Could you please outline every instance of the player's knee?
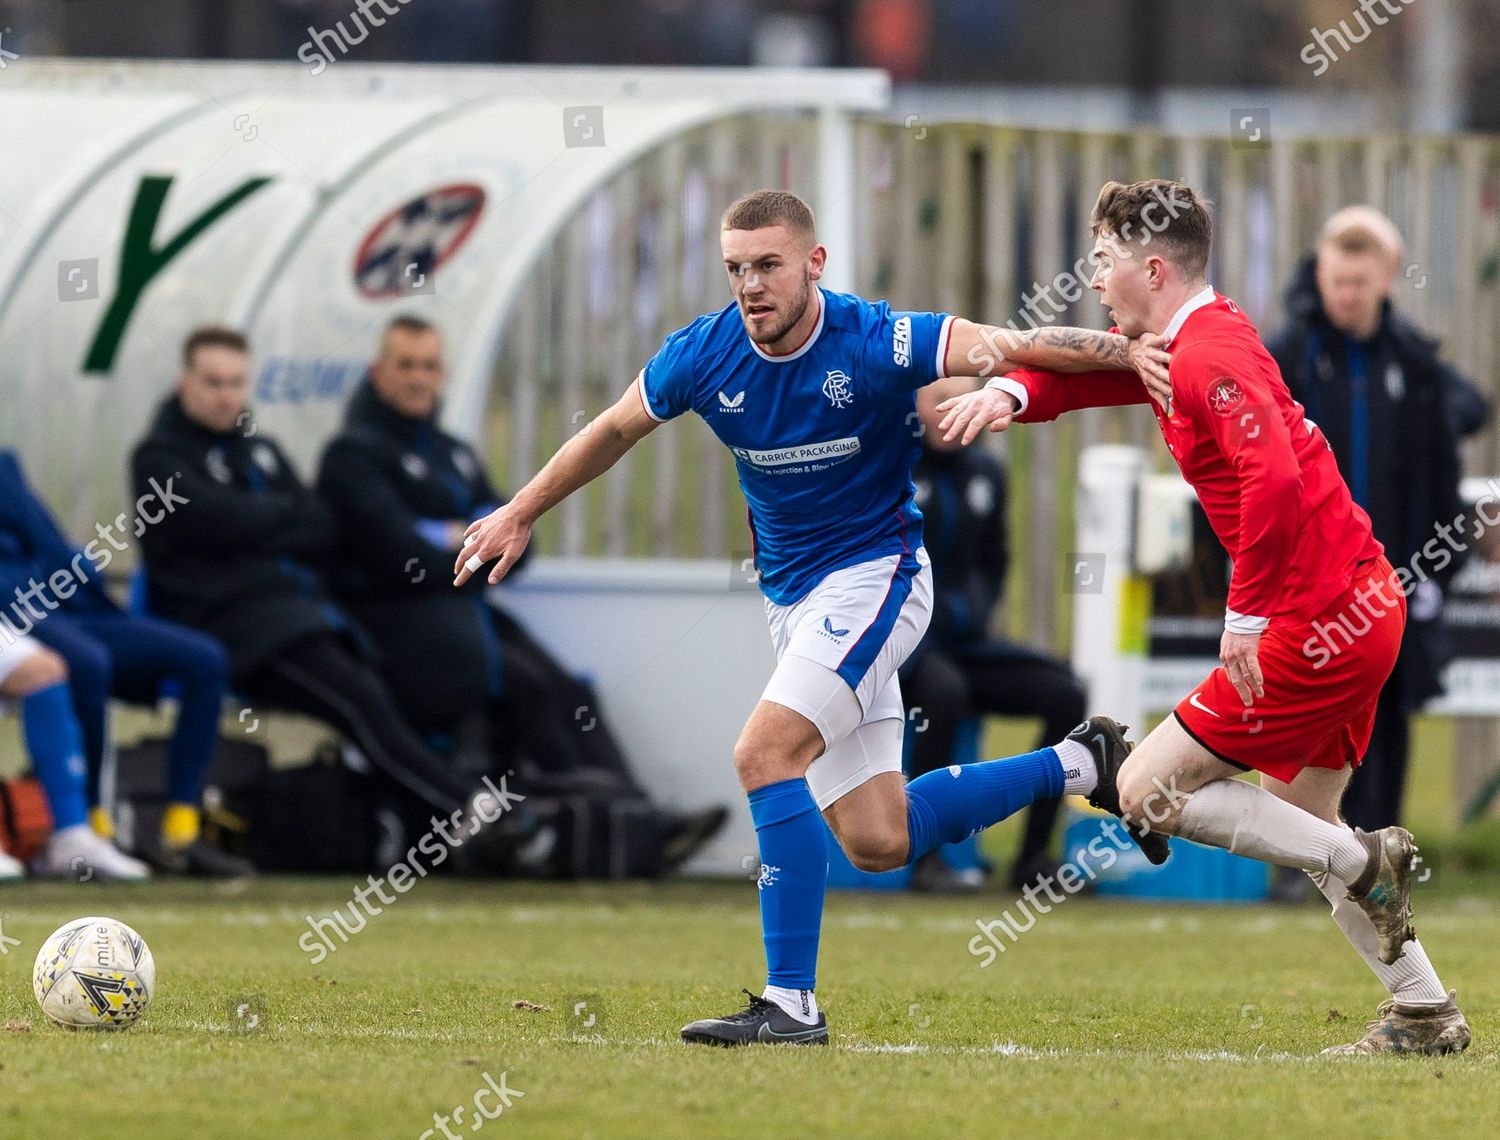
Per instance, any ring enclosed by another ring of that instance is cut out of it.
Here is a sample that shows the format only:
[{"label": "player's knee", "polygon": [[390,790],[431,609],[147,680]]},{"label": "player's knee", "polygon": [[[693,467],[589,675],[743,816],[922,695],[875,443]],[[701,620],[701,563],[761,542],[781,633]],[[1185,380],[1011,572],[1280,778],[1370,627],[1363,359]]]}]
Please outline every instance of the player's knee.
[{"label": "player's knee", "polygon": [[[1116,782],[1123,813],[1133,819],[1149,821],[1152,817],[1153,805],[1159,798],[1155,784],[1140,767],[1133,770],[1128,763],[1120,772]],[[1159,816],[1162,810],[1158,806],[1154,813]]]},{"label": "player's knee", "polygon": [[743,788],[748,791],[805,775],[808,764],[799,764],[796,757],[790,755],[784,750],[755,740],[742,737],[735,747],[733,757],[735,768]]},{"label": "player's knee", "polygon": [[897,869],[908,861],[909,840],[904,832],[881,831],[856,835],[840,841],[851,864],[861,871],[870,872],[882,872]]},{"label": "player's knee", "polygon": [[63,658],[51,649],[41,648],[17,665],[0,686],[0,696],[24,697],[68,680],[67,666]]}]

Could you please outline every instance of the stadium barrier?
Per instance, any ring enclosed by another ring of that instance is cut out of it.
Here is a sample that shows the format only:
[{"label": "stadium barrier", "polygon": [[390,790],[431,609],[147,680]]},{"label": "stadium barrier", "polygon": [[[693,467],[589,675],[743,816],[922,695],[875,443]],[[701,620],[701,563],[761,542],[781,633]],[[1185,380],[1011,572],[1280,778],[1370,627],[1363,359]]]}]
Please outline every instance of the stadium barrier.
[{"label": "stadium barrier", "polygon": [[[752,578],[741,573],[732,580],[726,566],[692,561],[545,559],[515,581],[496,588],[496,600],[524,618],[530,630],[564,663],[592,680],[609,719],[652,792],[671,804],[689,808],[724,802],[735,809],[728,824],[694,860],[691,869],[698,873],[749,876],[758,865],[758,844],[732,762],[733,745],[775,666],[762,600]],[[575,709],[574,717],[586,730],[602,710]]]}]

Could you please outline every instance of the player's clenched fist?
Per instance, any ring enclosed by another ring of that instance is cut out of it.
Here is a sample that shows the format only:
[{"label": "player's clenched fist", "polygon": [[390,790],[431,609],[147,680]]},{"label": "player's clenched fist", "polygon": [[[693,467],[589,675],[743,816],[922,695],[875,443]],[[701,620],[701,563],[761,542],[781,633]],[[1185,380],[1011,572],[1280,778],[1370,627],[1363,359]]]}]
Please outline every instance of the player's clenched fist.
[{"label": "player's clenched fist", "polygon": [[961,436],[963,445],[968,445],[986,428],[993,432],[1006,431],[1018,409],[1018,401],[1011,393],[989,388],[982,388],[976,391],[949,398],[938,405],[938,411],[946,413],[939,425],[945,443]]},{"label": "player's clenched fist", "polygon": [[490,585],[498,584],[521,556],[529,542],[531,524],[512,504],[503,505],[487,516],[472,523],[466,530],[464,544],[455,563],[455,586],[461,586],[487,562],[497,559],[487,579]]}]

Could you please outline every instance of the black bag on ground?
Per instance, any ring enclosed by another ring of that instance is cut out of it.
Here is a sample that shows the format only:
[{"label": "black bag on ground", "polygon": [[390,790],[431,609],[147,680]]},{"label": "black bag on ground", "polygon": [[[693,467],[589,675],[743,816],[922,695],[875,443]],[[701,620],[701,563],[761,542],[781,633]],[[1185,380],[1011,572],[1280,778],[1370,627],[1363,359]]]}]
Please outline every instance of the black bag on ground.
[{"label": "black bag on ground", "polygon": [[[250,836],[254,802],[270,772],[269,755],[263,746],[242,740],[220,738],[204,785],[202,839],[215,847],[240,857],[251,857]],[[118,747],[116,753],[114,822],[121,847],[131,851],[155,850],[167,799],[169,739],[145,738],[132,745]]]},{"label": "black bag on ground", "polygon": [[[242,740],[220,739],[204,793],[203,841],[252,861],[261,872],[333,874],[376,872],[401,858],[428,828],[427,818],[407,818],[386,799],[368,775],[345,766],[337,746],[325,745],[305,765],[272,769],[266,748]],[[547,786],[527,792],[513,823],[525,824],[482,856],[472,843],[454,853],[453,868],[461,873],[552,879],[653,879],[663,874],[667,836],[660,812],[647,800],[608,794],[590,787],[591,794],[563,794]],[[116,824],[122,847],[149,851],[156,843],[165,806],[168,740],[152,738],[118,749]]]},{"label": "black bag on ground", "polygon": [[659,877],[664,871],[663,850],[665,839],[659,813],[645,800],[604,800],[581,796],[554,797],[529,795],[526,802],[552,837],[546,856],[524,861],[516,873],[530,877],[566,879],[635,879]]},{"label": "black bag on ground", "polygon": [[[374,868],[381,830],[378,794],[369,777],[343,765],[337,747],[324,746],[308,763],[290,768],[271,768],[267,748],[241,740],[220,739],[204,790],[202,841],[253,862],[261,872],[360,873]],[[127,850],[150,852],[158,841],[165,806],[169,740],[149,738],[117,750],[115,820],[120,843]]]},{"label": "black bag on ground", "polygon": [[381,833],[378,791],[368,776],[344,766],[336,748],[322,748],[307,764],[269,771],[253,804],[249,858],[264,872],[346,873],[367,871],[376,866]]}]

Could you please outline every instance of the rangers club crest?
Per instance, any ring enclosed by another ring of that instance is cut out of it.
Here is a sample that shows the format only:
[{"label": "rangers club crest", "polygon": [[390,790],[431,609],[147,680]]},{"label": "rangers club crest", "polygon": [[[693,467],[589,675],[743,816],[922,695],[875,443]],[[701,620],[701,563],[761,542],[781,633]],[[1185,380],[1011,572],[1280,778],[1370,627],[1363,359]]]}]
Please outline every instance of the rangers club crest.
[{"label": "rangers club crest", "polygon": [[1208,391],[1208,404],[1213,411],[1221,415],[1227,415],[1235,411],[1244,403],[1245,397],[1243,390],[1236,380],[1230,377],[1225,377],[1216,381]]},{"label": "rangers club crest", "polygon": [[829,400],[834,408],[843,408],[852,404],[852,379],[843,370],[829,370],[822,388],[823,393]]}]

